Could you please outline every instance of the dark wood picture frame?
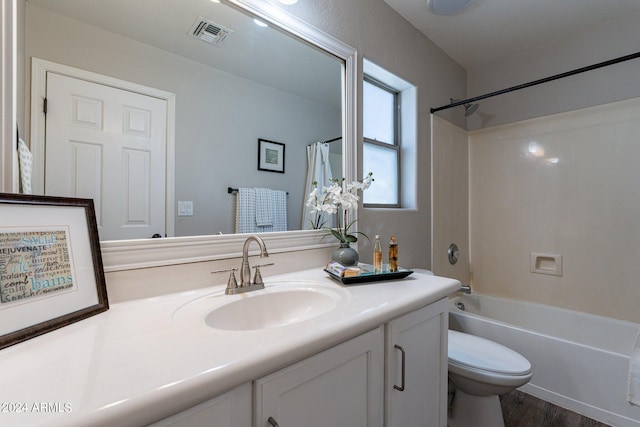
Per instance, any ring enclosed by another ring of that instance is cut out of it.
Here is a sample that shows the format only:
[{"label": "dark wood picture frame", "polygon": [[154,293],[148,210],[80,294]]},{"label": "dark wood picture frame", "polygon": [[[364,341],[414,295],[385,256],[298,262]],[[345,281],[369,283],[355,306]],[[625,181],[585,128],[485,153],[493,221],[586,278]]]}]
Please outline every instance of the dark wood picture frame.
[{"label": "dark wood picture frame", "polygon": [[0,349],[19,343],[106,311],[109,307],[93,199],[87,199],[0,193],[0,329]]},{"label": "dark wood picture frame", "polygon": [[282,173],[285,173],[285,144],[273,141],[262,139],[258,139],[258,170]]}]

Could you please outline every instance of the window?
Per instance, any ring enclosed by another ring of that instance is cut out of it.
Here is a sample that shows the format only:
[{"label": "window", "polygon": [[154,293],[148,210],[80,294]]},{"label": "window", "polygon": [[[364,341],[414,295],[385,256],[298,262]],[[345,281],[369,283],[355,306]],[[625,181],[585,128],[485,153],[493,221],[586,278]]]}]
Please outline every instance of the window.
[{"label": "window", "polygon": [[363,87],[363,175],[373,171],[375,182],[363,195],[364,205],[368,207],[400,207],[400,144],[399,125],[400,93],[392,88],[370,77],[365,76]]},{"label": "window", "polygon": [[365,79],[363,86],[363,174],[373,171],[375,181],[371,187],[363,193],[364,208],[399,208],[407,210],[417,210],[418,142],[418,90],[416,86],[365,58],[363,58],[363,69]]}]

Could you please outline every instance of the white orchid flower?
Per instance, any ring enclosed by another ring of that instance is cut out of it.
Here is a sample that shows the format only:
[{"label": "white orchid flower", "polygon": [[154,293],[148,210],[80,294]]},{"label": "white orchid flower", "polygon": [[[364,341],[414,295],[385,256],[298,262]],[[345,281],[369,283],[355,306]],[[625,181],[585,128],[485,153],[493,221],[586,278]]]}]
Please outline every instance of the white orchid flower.
[{"label": "white orchid flower", "polygon": [[[371,172],[361,181],[354,181],[350,184],[338,179],[331,179],[331,183],[328,187],[323,185],[321,193],[314,181],[315,188],[309,194],[306,202],[306,206],[311,207],[311,212],[316,216],[312,223],[314,228],[320,228],[330,233],[344,243],[357,241],[356,234],[364,234],[360,232],[350,232],[349,229],[356,221],[348,222],[349,211],[357,208],[359,199],[357,193],[359,189],[363,191],[369,188],[373,179]],[[325,214],[331,215],[337,214],[338,225],[336,229],[324,226],[325,222],[323,216]]]}]

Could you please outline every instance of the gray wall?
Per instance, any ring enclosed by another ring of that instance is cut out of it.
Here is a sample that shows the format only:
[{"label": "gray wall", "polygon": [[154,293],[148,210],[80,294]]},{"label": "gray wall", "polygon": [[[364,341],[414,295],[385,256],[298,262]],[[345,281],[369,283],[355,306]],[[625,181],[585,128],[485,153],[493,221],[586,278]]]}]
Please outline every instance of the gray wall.
[{"label": "gray wall", "polygon": [[[468,71],[468,97],[477,96],[594,64],[638,52],[640,44],[640,12],[628,14],[603,24],[585,29],[561,40],[532,48],[507,57],[501,60],[474,67]],[[640,96],[640,58],[622,63],[481,101],[480,109],[467,121],[470,130],[599,105]]]},{"label": "gray wall", "polygon": [[[450,97],[464,97],[466,85],[466,71],[381,0],[316,0],[299,2],[286,10],[357,49],[359,54],[359,69],[362,70],[362,57],[366,58],[414,85],[418,88],[418,197],[417,210],[374,210],[366,209],[360,212],[360,229],[372,238],[376,234],[380,234],[383,240],[388,239],[390,234],[396,234],[399,242],[400,264],[404,266],[431,268],[431,201],[430,108],[448,103]],[[372,262],[372,247],[364,238],[358,243],[362,262]],[[454,117],[453,122],[461,123],[461,117]],[[359,136],[362,135],[360,122]]]}]

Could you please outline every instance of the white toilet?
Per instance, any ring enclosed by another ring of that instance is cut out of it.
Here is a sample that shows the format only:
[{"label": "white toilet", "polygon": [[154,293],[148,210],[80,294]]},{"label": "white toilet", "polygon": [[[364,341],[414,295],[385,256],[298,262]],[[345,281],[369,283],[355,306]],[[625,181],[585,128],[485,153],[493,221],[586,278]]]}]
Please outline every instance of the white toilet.
[{"label": "white toilet", "polygon": [[527,359],[517,352],[495,342],[476,336],[456,331],[449,330],[448,337],[448,368],[449,378],[455,386],[452,406],[449,413],[448,427],[505,427],[498,395],[507,393],[527,383],[532,377],[531,364]]}]

